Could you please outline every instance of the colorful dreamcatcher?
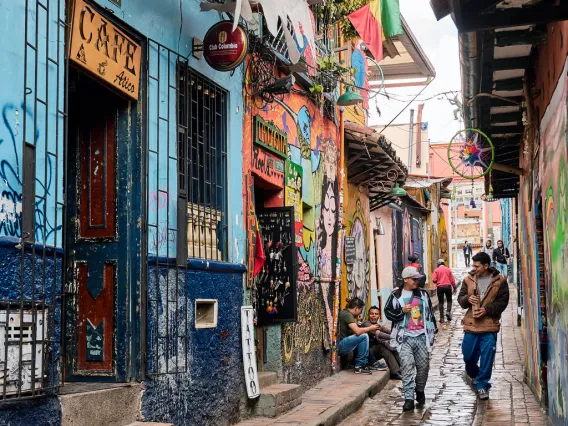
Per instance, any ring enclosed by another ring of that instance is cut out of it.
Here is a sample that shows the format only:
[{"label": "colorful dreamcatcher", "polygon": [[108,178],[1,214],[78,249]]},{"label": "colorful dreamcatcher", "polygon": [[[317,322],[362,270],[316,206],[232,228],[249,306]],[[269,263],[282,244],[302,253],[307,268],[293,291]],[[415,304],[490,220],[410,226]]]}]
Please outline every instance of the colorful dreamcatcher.
[{"label": "colorful dreamcatcher", "polygon": [[492,168],[494,161],[494,147],[489,137],[479,130],[469,128],[458,131],[451,140],[448,149],[448,161],[454,172],[460,176],[467,179],[474,180],[485,176]]}]

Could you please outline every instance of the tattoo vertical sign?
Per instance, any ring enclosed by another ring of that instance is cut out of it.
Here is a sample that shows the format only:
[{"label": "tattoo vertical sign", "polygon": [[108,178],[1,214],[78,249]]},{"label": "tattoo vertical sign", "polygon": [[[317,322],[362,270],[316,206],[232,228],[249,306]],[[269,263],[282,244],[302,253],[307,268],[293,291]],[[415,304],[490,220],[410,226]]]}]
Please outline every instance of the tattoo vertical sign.
[{"label": "tattoo vertical sign", "polygon": [[241,306],[241,325],[242,347],[244,372],[246,384],[247,394],[250,399],[257,398],[260,394],[255,346],[253,319],[254,317],[254,308],[251,306]]}]

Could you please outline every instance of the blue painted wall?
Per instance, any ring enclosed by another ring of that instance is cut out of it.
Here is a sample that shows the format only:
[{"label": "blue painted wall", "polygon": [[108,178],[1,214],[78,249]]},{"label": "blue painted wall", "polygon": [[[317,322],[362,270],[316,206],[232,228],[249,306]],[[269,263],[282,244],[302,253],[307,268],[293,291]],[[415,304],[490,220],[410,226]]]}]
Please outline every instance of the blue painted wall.
[{"label": "blue painted wall", "polygon": [[[49,14],[44,9],[35,7],[35,2],[0,2],[0,136],[0,301],[30,300],[35,285],[36,301],[42,292],[50,304],[49,333],[54,342],[49,344],[48,383],[55,386],[58,380],[61,331],[61,278],[62,270],[61,251],[47,250],[43,253],[45,247],[62,247],[64,131],[63,115],[57,112],[58,108],[63,110],[64,66],[64,28],[57,20],[64,17],[64,2],[46,0],[42,2],[49,7]],[[35,147],[36,177],[35,182],[35,257],[28,246],[23,257],[24,262],[23,295],[20,287],[22,251],[17,246],[22,236],[21,216],[22,212],[23,154],[24,140]],[[0,425],[55,425],[60,423],[61,415],[57,398],[53,395],[47,397],[15,404],[0,404]],[[29,46],[26,50],[26,41],[37,48],[37,55]],[[29,23],[27,34],[25,30],[26,17]],[[26,10],[26,3],[30,3],[30,8]]]},{"label": "blue painted wall", "polygon": [[[148,372],[163,373],[152,377],[145,382],[146,389],[142,397],[142,411],[145,421],[155,421],[172,422],[176,425],[222,425],[235,423],[239,418],[240,393],[244,379],[241,360],[240,309],[243,299],[242,280],[244,269],[243,265],[231,265],[209,262],[209,269],[197,269],[195,264],[176,281],[176,268],[165,266],[149,266],[148,357]],[[216,328],[195,329],[195,299],[218,299],[218,324]],[[170,296],[177,290],[177,297]],[[169,339],[162,337],[168,335]]]},{"label": "blue painted wall", "polygon": [[[191,57],[192,37],[203,39],[210,26],[220,20],[220,14],[199,12],[199,2],[172,0],[122,0],[122,7],[118,8],[106,1],[97,1],[101,5],[114,9],[115,16],[149,39],[148,48],[148,73],[159,80],[150,79],[147,86],[148,136],[147,149],[152,150],[147,154],[148,166],[148,273],[147,366],[148,378],[142,400],[142,414],[147,421],[167,421],[179,425],[190,424],[211,425],[229,424],[238,421],[242,385],[244,381],[240,337],[240,308],[243,303],[243,266],[245,254],[242,190],[242,135],[243,113],[242,86],[243,78],[242,67],[235,70],[233,75],[215,71],[203,61]],[[191,68],[211,79],[228,92],[228,127],[227,214],[224,219],[228,227],[228,263],[190,261],[188,269],[177,270],[172,261],[177,251],[177,152],[176,97],[168,88],[168,82],[174,82],[178,55],[188,59]],[[194,322],[194,307],[196,298],[218,299],[219,321],[217,328],[196,330]]]},{"label": "blue painted wall", "polygon": [[[148,223],[158,228],[149,228],[149,252],[163,256],[174,256],[176,251],[176,228],[177,178],[175,174],[177,167],[177,136],[175,108],[176,98],[171,93],[168,99],[168,62],[170,82],[174,82],[177,57],[170,55],[169,60],[166,51],[155,49],[156,43],[189,59],[189,66],[212,80],[229,92],[228,121],[228,170],[227,174],[228,190],[228,207],[227,222],[229,226],[229,261],[243,263],[245,255],[242,189],[242,146],[243,102],[242,96],[243,66],[237,68],[232,76],[228,73],[215,71],[203,60],[197,60],[191,56],[193,36],[203,40],[208,29],[221,18],[217,12],[199,12],[199,2],[193,1],[165,0],[157,2],[153,0],[122,0],[122,7],[118,8],[108,1],[100,0],[96,3],[114,10],[115,16],[154,42],[149,45],[149,74],[160,78],[159,93],[157,81],[151,81],[148,85],[148,147],[159,151],[159,155],[149,154],[148,159],[149,184],[148,193],[149,214]],[[169,209],[155,209],[156,197],[167,201]],[[158,70],[158,56],[160,56],[160,66]],[[158,122],[158,116],[163,118]]]}]

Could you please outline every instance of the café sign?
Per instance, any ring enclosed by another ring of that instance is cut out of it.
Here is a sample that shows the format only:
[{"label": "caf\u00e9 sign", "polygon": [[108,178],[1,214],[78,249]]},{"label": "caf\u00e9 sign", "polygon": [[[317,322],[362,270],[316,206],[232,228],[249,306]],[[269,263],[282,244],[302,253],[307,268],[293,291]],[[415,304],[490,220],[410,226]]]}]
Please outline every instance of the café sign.
[{"label": "caf\u00e9 sign", "polygon": [[214,69],[220,71],[229,71],[234,69],[242,63],[246,56],[248,48],[248,38],[246,32],[239,24],[233,33],[233,21],[221,21],[212,26],[206,34],[203,43],[203,52],[206,62]]},{"label": "caf\u00e9 sign", "polygon": [[110,22],[94,8],[82,0],[75,0],[75,6],[73,14],[69,59],[81,68],[86,70],[96,77],[103,80],[121,93],[135,100],[138,100],[139,90],[141,55],[141,46],[129,37],[125,33]]}]

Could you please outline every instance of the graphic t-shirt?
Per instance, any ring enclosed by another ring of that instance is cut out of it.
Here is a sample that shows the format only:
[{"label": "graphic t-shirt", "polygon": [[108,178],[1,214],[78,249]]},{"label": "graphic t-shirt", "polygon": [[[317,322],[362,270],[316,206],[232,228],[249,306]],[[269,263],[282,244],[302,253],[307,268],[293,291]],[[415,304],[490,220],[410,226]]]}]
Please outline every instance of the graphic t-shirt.
[{"label": "graphic t-shirt", "polygon": [[353,334],[353,331],[349,328],[349,324],[356,323],[356,320],[352,313],[345,309],[340,312],[339,317],[339,331],[337,340],[339,341],[346,337],[347,337]]},{"label": "graphic t-shirt", "polygon": [[398,300],[403,308],[406,304],[411,304],[412,310],[406,314],[403,327],[407,336],[418,336],[425,333],[424,319],[423,316],[424,309],[422,299],[418,297],[413,297],[413,293],[414,292],[402,289],[401,297]]}]

